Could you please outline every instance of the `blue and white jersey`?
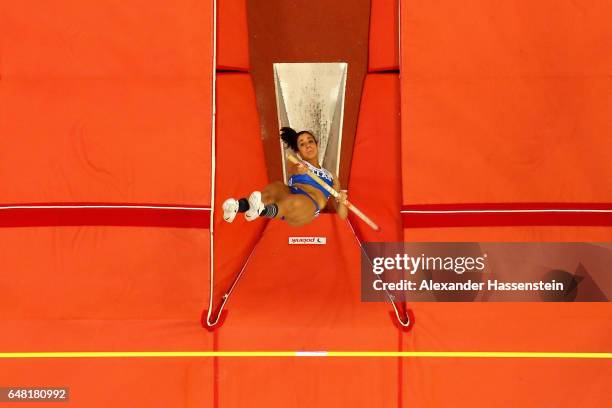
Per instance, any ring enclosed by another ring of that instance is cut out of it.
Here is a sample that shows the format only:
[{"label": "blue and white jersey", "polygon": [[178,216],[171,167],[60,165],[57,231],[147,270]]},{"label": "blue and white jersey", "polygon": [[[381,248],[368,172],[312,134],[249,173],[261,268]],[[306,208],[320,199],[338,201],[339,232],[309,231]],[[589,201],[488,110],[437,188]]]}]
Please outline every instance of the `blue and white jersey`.
[{"label": "blue and white jersey", "polygon": [[[307,174],[294,174],[289,180],[287,185],[292,186],[297,183],[300,184],[306,184],[311,185],[319,189],[324,195],[326,199],[329,197],[330,193],[321,186]],[[333,186],[333,177],[331,173],[327,170],[323,168],[318,168],[307,162],[302,162],[307,165],[309,170],[311,171],[327,184],[331,187]]]}]

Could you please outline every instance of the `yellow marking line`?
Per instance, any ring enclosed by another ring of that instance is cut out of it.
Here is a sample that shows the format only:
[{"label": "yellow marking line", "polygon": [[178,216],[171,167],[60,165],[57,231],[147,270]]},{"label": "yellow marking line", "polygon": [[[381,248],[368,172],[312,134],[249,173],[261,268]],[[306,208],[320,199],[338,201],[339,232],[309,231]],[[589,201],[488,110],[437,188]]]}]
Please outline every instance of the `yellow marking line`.
[{"label": "yellow marking line", "polygon": [[0,358],[4,359],[25,358],[145,358],[152,357],[156,358],[165,357],[290,357],[394,357],[421,358],[546,358],[569,359],[612,359],[612,353],[560,352],[459,352],[445,351],[439,352],[417,351],[407,351],[403,352],[393,351],[151,351],[147,352],[131,351],[121,351],[117,352],[0,352]]}]

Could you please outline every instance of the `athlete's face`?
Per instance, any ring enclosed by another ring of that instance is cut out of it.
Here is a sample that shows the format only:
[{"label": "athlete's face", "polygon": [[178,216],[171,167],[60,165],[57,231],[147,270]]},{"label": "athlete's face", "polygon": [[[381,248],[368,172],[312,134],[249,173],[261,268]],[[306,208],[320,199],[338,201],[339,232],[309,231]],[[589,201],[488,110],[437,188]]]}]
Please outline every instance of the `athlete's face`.
[{"label": "athlete's face", "polygon": [[297,143],[300,155],[304,160],[316,159],[318,154],[317,144],[314,138],[311,134],[307,133],[302,133],[298,138]]}]

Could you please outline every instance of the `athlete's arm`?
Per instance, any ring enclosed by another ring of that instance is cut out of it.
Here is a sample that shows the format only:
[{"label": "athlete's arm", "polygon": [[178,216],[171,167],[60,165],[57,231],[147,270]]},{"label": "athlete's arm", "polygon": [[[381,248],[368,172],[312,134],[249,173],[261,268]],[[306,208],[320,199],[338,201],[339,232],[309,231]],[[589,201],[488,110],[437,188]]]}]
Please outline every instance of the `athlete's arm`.
[{"label": "athlete's arm", "polygon": [[300,164],[295,164],[291,163],[288,167],[288,171],[287,176],[289,178],[294,175],[301,174],[306,174],[308,170],[307,166]]}]

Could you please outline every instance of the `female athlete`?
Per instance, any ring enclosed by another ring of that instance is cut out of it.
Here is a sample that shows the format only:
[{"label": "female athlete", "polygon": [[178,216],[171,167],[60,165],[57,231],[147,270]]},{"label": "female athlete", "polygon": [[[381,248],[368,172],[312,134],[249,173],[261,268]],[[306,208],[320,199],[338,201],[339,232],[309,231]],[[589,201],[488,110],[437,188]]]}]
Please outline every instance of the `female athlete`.
[{"label": "female athlete", "polygon": [[315,174],[328,185],[340,192],[340,197],[335,201],[336,212],[344,220],[347,215],[347,208],[344,204],[347,197],[346,192],[340,190],[338,179],[327,170],[320,167],[318,160],[318,144],[313,134],[307,131],[298,132],[288,127],[282,127],[281,132],[281,138],[285,144],[300,156],[304,164],[292,165],[289,172],[290,177],[287,186],[281,180],[269,184],[261,191],[255,191],[247,198],[236,199],[230,198],[223,202],[224,220],[231,223],[239,212],[244,213],[246,221],[252,221],[259,217],[278,218],[293,226],[300,226],[310,223],[326,205],[330,194],[312,178],[308,174],[308,170]]}]

